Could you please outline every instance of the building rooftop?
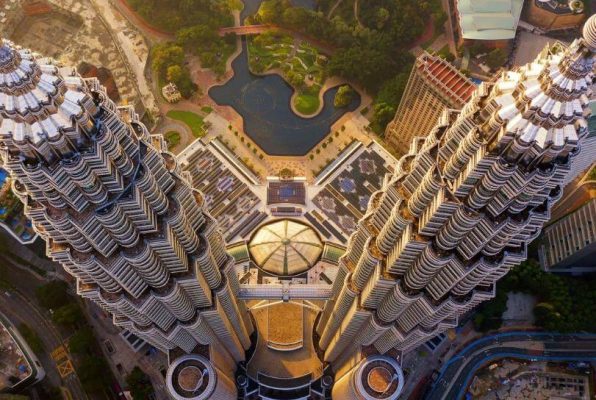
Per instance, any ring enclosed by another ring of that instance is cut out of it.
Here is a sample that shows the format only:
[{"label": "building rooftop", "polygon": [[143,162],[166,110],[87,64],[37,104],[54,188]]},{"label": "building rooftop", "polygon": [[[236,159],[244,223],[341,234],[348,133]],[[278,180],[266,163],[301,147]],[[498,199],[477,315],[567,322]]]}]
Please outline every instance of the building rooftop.
[{"label": "building rooftop", "polygon": [[356,230],[358,220],[360,220],[366,211],[371,195],[381,188],[384,177],[389,171],[387,161],[373,147],[365,149],[357,155],[338,167],[339,174],[332,180],[317,194],[313,200],[314,205],[344,232],[348,236]]},{"label": "building rooftop", "polygon": [[459,20],[463,38],[473,40],[505,40],[514,39],[523,5],[523,0],[457,0],[457,7],[459,15]]},{"label": "building rooftop", "polygon": [[209,399],[215,390],[217,379],[217,374],[209,360],[202,356],[194,354],[181,356],[173,361],[169,367],[166,378],[166,382],[170,394],[177,400],[181,400],[185,399],[192,400],[204,400]]},{"label": "building rooftop", "polygon": [[393,400],[398,398],[404,386],[404,376],[400,366],[392,357],[375,355],[365,360],[358,370],[356,378],[356,384],[363,399],[370,400],[380,399],[385,400]]},{"label": "building rooftop", "polygon": [[417,67],[424,76],[440,87],[440,92],[450,97],[450,99],[462,107],[468,101],[476,88],[475,84],[450,63],[443,58],[424,53],[419,58],[417,62]]},{"label": "building rooftop", "polygon": [[320,257],[323,250],[323,245],[317,233],[310,227],[302,223],[292,220],[285,219],[272,222],[259,228],[253,236],[249,244],[249,250],[256,264],[265,271],[281,276],[292,276],[303,272],[313,267]]},{"label": "building rooftop", "polygon": [[261,202],[247,184],[240,179],[233,171],[233,166],[224,164],[214,151],[212,146],[205,146],[196,141],[191,148],[185,154],[184,158],[178,158],[182,169],[190,174],[192,185],[204,195],[206,206],[210,213],[217,221],[222,231],[228,233],[227,240],[231,239],[228,234],[236,227],[246,226],[252,217],[251,211]]},{"label": "building rooftop", "polygon": [[14,387],[31,376],[33,372],[30,364],[21,347],[2,320],[0,318],[0,391]]}]

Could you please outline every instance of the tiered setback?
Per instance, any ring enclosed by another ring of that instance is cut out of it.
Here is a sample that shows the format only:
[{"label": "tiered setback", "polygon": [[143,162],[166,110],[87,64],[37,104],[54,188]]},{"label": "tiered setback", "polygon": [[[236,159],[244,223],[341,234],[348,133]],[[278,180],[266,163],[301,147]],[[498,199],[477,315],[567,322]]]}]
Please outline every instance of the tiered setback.
[{"label": "tiered setback", "polygon": [[59,68],[46,59],[38,59],[27,50],[18,49],[9,42],[3,42],[0,49],[0,151],[6,167],[14,178],[14,191],[25,205],[25,211],[47,245],[48,255],[62,264],[67,272],[76,277],[78,294],[95,302],[113,315],[114,323],[129,330],[163,351],[179,348],[189,353],[198,345],[216,345],[231,365],[244,359],[252,328],[245,305],[235,297],[239,287],[231,257],[226,253],[223,240],[214,221],[204,210],[204,199],[182,175],[173,156],[166,152],[163,140],[152,138],[131,107],[117,109],[96,79],[82,79],[72,68]]},{"label": "tiered setback", "polygon": [[[326,305],[317,327],[325,361],[332,362],[338,371],[364,347],[370,346],[382,354],[392,349],[409,351],[435,335],[457,325],[458,317],[494,295],[495,282],[526,257],[526,245],[537,237],[543,224],[549,219],[552,205],[561,195],[561,185],[583,138],[588,134],[586,119],[593,75],[595,41],[578,39],[567,49],[557,52],[546,49],[533,63],[502,75],[497,81],[482,84],[461,112],[446,111],[428,137],[414,140],[408,154],[401,158],[393,175],[387,176],[382,189],[373,195],[367,211],[350,240],[347,252],[340,262],[340,271],[333,287],[333,297]],[[592,30],[596,24],[596,15],[588,22]]]}]

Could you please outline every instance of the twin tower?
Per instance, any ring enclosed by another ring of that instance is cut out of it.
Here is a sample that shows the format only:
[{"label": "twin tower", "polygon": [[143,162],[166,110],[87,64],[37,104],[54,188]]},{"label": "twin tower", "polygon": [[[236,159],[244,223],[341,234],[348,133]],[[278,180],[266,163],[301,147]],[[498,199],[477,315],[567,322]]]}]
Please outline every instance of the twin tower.
[{"label": "twin tower", "polygon": [[[596,45],[596,16],[592,16],[584,28],[584,35],[567,48],[547,49],[532,63],[481,84],[462,111],[446,111],[429,136],[413,140],[409,154],[401,158],[379,192],[372,196],[367,212],[350,240],[332,294],[315,326],[325,362],[332,365],[335,373],[334,399],[395,399],[404,382],[394,354],[408,351],[458,323],[458,317],[495,295],[495,282],[526,257],[526,245],[537,237],[554,203],[562,195],[561,184],[588,131],[587,120]],[[166,151],[162,137],[151,136],[130,107],[116,107],[96,79],[82,79],[73,68],[64,68],[5,41],[0,45],[0,154],[13,179],[13,192],[20,198],[37,232],[47,242],[47,253],[76,279],[78,294],[93,301],[112,315],[114,324],[127,329],[172,357],[166,383],[174,399],[235,399],[237,395],[234,373],[256,337],[247,306],[238,297],[239,281],[217,225],[204,208],[204,200],[178,166],[175,157]]]}]

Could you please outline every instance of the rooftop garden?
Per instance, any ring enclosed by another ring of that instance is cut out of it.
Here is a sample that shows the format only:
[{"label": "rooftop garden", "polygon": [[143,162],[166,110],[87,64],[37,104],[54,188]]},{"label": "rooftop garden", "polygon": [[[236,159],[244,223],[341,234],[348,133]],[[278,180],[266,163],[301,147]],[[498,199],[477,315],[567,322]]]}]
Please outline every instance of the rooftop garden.
[{"label": "rooftop garden", "polygon": [[319,93],[326,77],[324,67],[328,58],[320,54],[316,48],[303,41],[295,39],[288,35],[271,31],[259,35],[249,39],[248,43],[249,55],[249,65],[252,72],[259,74],[271,72],[278,72],[296,91],[293,107],[300,113],[306,115],[311,115],[317,112],[320,107]]}]

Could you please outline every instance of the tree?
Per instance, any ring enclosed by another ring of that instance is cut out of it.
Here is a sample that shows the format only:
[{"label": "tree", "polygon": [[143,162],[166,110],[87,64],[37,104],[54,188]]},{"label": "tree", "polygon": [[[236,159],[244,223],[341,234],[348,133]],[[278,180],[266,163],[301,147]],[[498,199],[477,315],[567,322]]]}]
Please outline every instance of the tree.
[{"label": "tree", "polygon": [[350,104],[353,99],[354,95],[354,90],[348,85],[342,85],[338,90],[334,98],[334,106],[337,108],[342,108],[346,107]]},{"label": "tree", "polygon": [[383,28],[390,17],[390,13],[389,12],[386,8],[381,7],[377,9],[376,16],[376,20],[377,18],[376,25],[377,29],[381,29]]},{"label": "tree", "polygon": [[167,80],[171,82],[179,82],[183,74],[182,68],[178,65],[172,65],[167,68],[167,72],[166,77],[167,75]]},{"label": "tree", "polygon": [[43,352],[44,348],[43,343],[41,339],[38,334],[25,323],[21,323],[18,327],[19,331],[33,352],[37,354]]},{"label": "tree", "polygon": [[181,45],[189,49],[196,47],[204,48],[209,46],[220,39],[217,34],[215,29],[213,27],[206,25],[195,25],[195,26],[179,30],[176,34],[177,42]]},{"label": "tree", "polygon": [[77,326],[80,321],[85,320],[81,310],[79,306],[76,302],[72,302],[72,303],[62,306],[55,310],[52,315],[52,320],[56,323],[62,325],[66,327],[73,327]]},{"label": "tree", "polygon": [[163,43],[155,46],[152,50],[152,65],[153,69],[163,76],[171,65],[182,65],[184,61],[184,51],[182,47],[171,43]]},{"label": "tree", "polygon": [[36,385],[36,389],[40,398],[46,400],[64,400],[62,393],[59,388],[49,385],[46,379],[42,384]]},{"label": "tree", "polygon": [[91,328],[89,327],[84,327],[73,334],[69,340],[69,348],[73,353],[78,354],[91,354],[96,344],[95,337]]},{"label": "tree", "polygon": [[384,103],[390,106],[395,109],[397,109],[407,85],[408,80],[410,75],[409,71],[398,74],[384,83],[381,88],[375,100],[376,103]]},{"label": "tree", "polygon": [[132,396],[134,400],[142,400],[150,398],[154,391],[149,378],[138,366],[135,366],[131,372],[126,378],[126,382],[129,387]]},{"label": "tree", "polygon": [[110,374],[106,374],[106,370],[110,370],[103,357],[98,357],[90,355],[85,355],[82,359],[77,371],[80,380],[85,390],[91,392],[98,392],[104,389],[107,384],[109,384],[109,378]]},{"label": "tree", "polygon": [[262,23],[269,24],[277,22],[280,20],[284,10],[288,5],[285,1],[281,0],[266,0],[261,3],[257,16]]},{"label": "tree", "polygon": [[71,301],[71,299],[67,292],[68,285],[62,281],[52,281],[44,285],[38,287],[35,292],[39,303],[44,307],[48,309],[55,309],[67,304]]},{"label": "tree", "polygon": [[299,89],[303,87],[304,83],[304,76],[301,74],[291,70],[287,72],[286,76],[290,85],[291,85],[295,88]]},{"label": "tree", "polygon": [[170,65],[167,70],[166,75],[167,79],[171,82],[178,82],[182,76],[182,68],[178,65]]},{"label": "tree", "polygon": [[492,69],[496,69],[500,67],[504,64],[507,59],[507,54],[504,50],[500,48],[495,48],[497,49],[493,49],[488,55],[487,58],[487,62],[488,66]]},{"label": "tree", "polygon": [[373,117],[371,123],[371,127],[376,134],[382,135],[384,134],[385,128],[395,115],[396,110],[391,106],[385,103],[374,104],[373,111],[374,109]]}]

